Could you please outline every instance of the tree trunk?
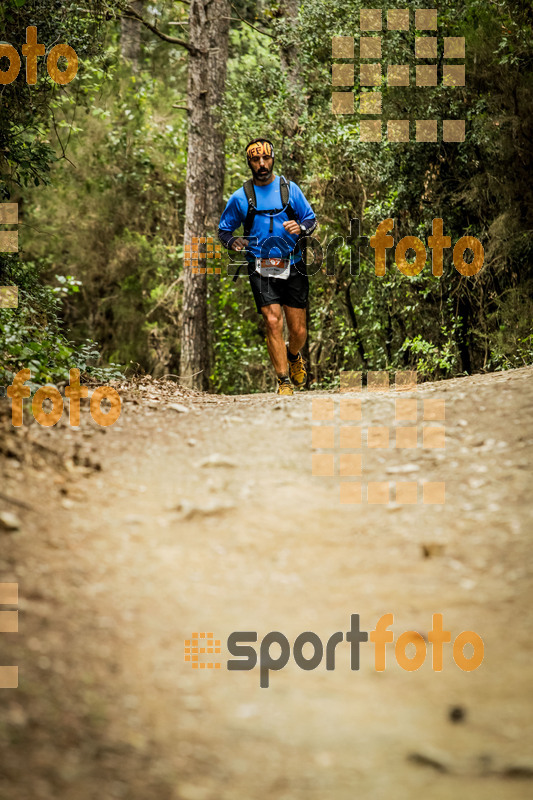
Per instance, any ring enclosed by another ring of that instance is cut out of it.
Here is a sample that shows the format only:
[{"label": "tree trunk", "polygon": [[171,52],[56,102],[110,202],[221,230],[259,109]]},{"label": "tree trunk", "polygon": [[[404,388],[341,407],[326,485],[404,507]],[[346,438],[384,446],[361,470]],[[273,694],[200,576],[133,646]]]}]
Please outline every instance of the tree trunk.
[{"label": "tree trunk", "polygon": [[357,318],[351,299],[351,292],[352,282],[351,282],[345,286],[345,300],[348,313],[353,328],[359,354],[364,371],[368,371],[368,363],[365,354],[363,343],[361,339]]},{"label": "tree trunk", "polygon": [[[141,32],[142,23],[138,20],[125,17],[121,17],[121,29],[120,42],[121,54],[124,59],[130,61],[134,72],[138,72],[140,64]],[[144,0],[133,0],[130,4],[136,13],[142,14]]]},{"label": "tree trunk", "polygon": [[[228,52],[228,40],[230,8],[228,0],[191,0],[189,19],[189,44],[192,49],[189,56],[188,93],[188,147],[184,243],[190,243],[193,236],[215,235],[222,209],[224,177],[224,133],[216,116],[223,98]],[[207,317],[207,291],[206,274],[193,274],[187,267],[184,272],[180,375],[190,379],[192,388],[205,389],[209,387],[209,359]]]},{"label": "tree trunk", "polygon": [[[300,75],[300,62],[298,48],[296,44],[299,6],[299,0],[281,0],[279,12],[284,24],[284,32],[281,39],[280,56],[281,66],[285,74],[290,93],[288,99],[286,120],[283,125],[283,136],[281,150],[281,160],[283,167],[283,175],[289,180],[299,183],[303,176],[304,160],[304,154],[295,137],[299,129],[300,118],[305,110],[307,99],[304,94],[304,88]],[[309,339],[308,337],[302,349],[302,355],[305,361],[310,365],[311,359]],[[306,324],[309,324],[310,307],[308,299],[306,306]],[[313,377],[309,369],[306,384],[308,389]]]},{"label": "tree trunk", "polygon": [[456,340],[459,351],[461,362],[461,369],[467,374],[471,374],[472,370],[470,351],[469,332],[470,316],[470,304],[467,297],[463,296],[459,298],[457,314],[461,321],[457,331]]},{"label": "tree trunk", "polygon": [[298,131],[300,118],[305,109],[306,103],[303,86],[300,75],[300,64],[298,48],[295,42],[298,23],[299,0],[281,0],[280,7],[280,15],[283,19],[284,31],[281,38],[280,57],[281,65],[286,77],[290,93],[288,103],[287,114],[283,126],[282,159],[284,176],[298,183],[301,179],[303,166],[303,152],[294,138]]},{"label": "tree trunk", "polygon": [[281,0],[280,5],[280,13],[283,19],[289,37],[282,44],[280,55],[281,65],[288,78],[289,82],[292,86],[299,86],[299,63],[297,46],[294,42],[294,30],[297,26],[298,22],[298,18],[299,0]]}]

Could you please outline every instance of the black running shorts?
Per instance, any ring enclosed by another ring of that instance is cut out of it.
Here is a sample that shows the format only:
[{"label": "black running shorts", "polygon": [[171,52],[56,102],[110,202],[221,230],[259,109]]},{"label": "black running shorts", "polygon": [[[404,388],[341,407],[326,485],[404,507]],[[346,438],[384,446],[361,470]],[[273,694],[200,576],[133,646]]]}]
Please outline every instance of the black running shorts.
[{"label": "black running shorts", "polygon": [[261,307],[274,304],[297,308],[306,308],[309,291],[309,282],[307,274],[303,274],[303,265],[300,261],[297,266],[302,272],[298,271],[296,265],[292,265],[290,274],[288,279],[270,278],[265,278],[255,271],[250,273],[249,278],[256,305],[257,311],[261,312]]}]

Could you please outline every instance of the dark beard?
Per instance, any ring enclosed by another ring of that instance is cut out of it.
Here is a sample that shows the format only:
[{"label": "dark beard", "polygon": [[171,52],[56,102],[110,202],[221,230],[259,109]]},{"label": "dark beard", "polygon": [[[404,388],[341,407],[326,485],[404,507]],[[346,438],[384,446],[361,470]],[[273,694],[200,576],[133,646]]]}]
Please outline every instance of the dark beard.
[{"label": "dark beard", "polygon": [[272,175],[273,171],[273,165],[270,170],[266,170],[263,172],[259,171],[255,171],[252,169],[253,176],[256,180],[261,181],[266,181],[270,179]]}]

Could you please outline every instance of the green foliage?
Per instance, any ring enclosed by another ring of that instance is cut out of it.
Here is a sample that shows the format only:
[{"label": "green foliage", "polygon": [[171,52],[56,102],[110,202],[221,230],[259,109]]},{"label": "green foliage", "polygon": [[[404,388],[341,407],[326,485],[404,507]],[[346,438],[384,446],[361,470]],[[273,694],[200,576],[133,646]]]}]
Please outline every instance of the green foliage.
[{"label": "green foliage", "polygon": [[[455,242],[466,234],[480,238],[485,250],[485,268],[474,278],[464,278],[454,269],[448,249],[442,278],[432,277],[430,261],[416,279],[401,275],[390,259],[386,277],[373,275],[373,251],[363,252],[359,275],[349,275],[347,252],[340,249],[332,277],[319,272],[312,282],[309,329],[312,372],[318,385],[326,385],[342,369],[417,368],[428,379],[530,363],[531,312],[523,308],[519,317],[516,304],[530,293],[532,246],[526,233],[533,225],[532,153],[530,143],[533,136],[533,53],[531,10],[512,0],[490,7],[480,0],[458,8],[451,0],[439,4],[439,31],[448,36],[466,36],[466,86],[453,89],[443,86],[390,88],[382,78],[383,118],[410,118],[413,133],[415,119],[465,118],[467,134],[465,143],[360,143],[357,117],[331,114],[331,36],[351,34],[364,2],[356,0],[334,7],[329,0],[304,0],[296,35],[299,52],[299,92],[293,92],[276,55],[261,36],[252,32],[243,44],[243,31],[234,34],[233,45],[238,53],[231,62],[225,115],[232,138],[228,145],[228,193],[247,174],[241,151],[246,139],[261,132],[273,137],[279,152],[300,153],[299,181],[316,210],[323,246],[335,235],[348,236],[350,218],[362,219],[362,233],[371,235],[381,220],[393,217],[395,243],[404,236],[417,236],[426,243],[435,217],[444,219],[444,232]],[[410,32],[382,31],[383,63],[409,63],[414,78],[413,9]],[[287,122],[298,109],[298,124],[287,144]],[[293,166],[281,156],[276,167],[281,173]],[[286,27],[277,42],[295,34]],[[299,110],[300,95],[307,97],[304,111]],[[356,69],[355,96],[360,91]],[[428,4],[416,1],[414,9]]]},{"label": "green foliage", "polygon": [[117,364],[111,364],[107,367],[97,366],[93,363],[100,358],[97,344],[88,338],[81,346],[67,339],[60,317],[61,300],[52,288],[43,285],[40,280],[38,265],[27,261],[22,268],[13,257],[6,274],[7,279],[19,286],[19,307],[14,309],[0,309],[0,362],[1,382],[11,381],[13,374],[24,368],[30,369],[33,387],[44,384],[68,379],[70,369],[77,368],[83,373],[104,381],[119,377],[121,373]]},{"label": "green foliage", "polygon": [[69,160],[57,163],[53,176],[53,192],[32,199],[28,216],[31,226],[42,230],[49,218],[54,218],[54,236],[32,240],[28,248],[30,256],[48,261],[48,280],[60,271],[82,282],[80,293],[66,299],[64,313],[71,332],[80,339],[87,334],[101,342],[103,358],[136,365],[156,375],[178,371],[180,283],[178,270],[182,253],[180,238],[184,205],[184,178],[186,147],[184,115],[172,111],[176,91],[167,82],[150,80],[144,73],[137,79],[116,62],[116,46],[111,42],[107,54],[108,64],[106,72],[94,66],[86,70],[77,89],[85,98],[83,106],[78,105],[79,96],[66,95],[56,106],[56,121],[69,121]]},{"label": "green foliage", "polygon": [[[48,122],[53,118],[53,99],[66,90],[51,79],[46,68],[46,58],[37,58],[37,81],[35,85],[27,85],[24,59],[18,75],[11,83],[3,86],[0,98],[0,198],[7,199],[16,186],[23,187],[49,182],[50,165],[58,158],[47,137]],[[37,27],[37,40],[49,49],[53,43],[66,42],[76,51],[79,61],[79,74],[83,74],[84,58],[96,56],[101,45],[100,15],[103,7],[101,0],[78,0],[64,4],[58,0],[7,0],[0,6],[0,26],[2,37],[21,53],[21,47],[26,41],[26,28],[30,25]]]},{"label": "green foliage", "polygon": [[400,352],[407,351],[415,358],[414,366],[420,378],[431,378],[437,376],[449,377],[456,363],[456,356],[453,339],[445,327],[441,331],[445,338],[444,345],[437,346],[417,335],[412,338],[407,338],[402,346]]},{"label": "green foliage", "polygon": [[240,277],[235,285],[229,277],[225,276],[221,280],[210,285],[209,302],[209,328],[211,332],[212,351],[214,368],[210,380],[215,391],[228,394],[249,393],[272,390],[271,369],[266,351],[264,331],[252,299],[246,276]]},{"label": "green foliage", "polygon": [[529,283],[523,289],[514,289],[507,292],[497,300],[496,309],[487,323],[488,330],[494,325],[499,324],[495,335],[480,333],[490,351],[487,368],[491,370],[498,370],[522,367],[533,363],[533,334],[531,330],[533,317],[533,284]]},{"label": "green foliage", "polygon": [[[531,10],[516,0],[503,0],[497,5],[475,0],[459,7],[451,0],[439,4],[439,36],[466,36],[466,87],[390,87],[382,80],[383,118],[422,119],[465,118],[467,135],[464,143],[360,143],[358,117],[331,114],[331,35],[352,34],[363,0],[338,5],[328,0],[303,0],[298,26],[288,25],[276,0],[259,5],[250,0],[235,0],[234,12],[275,37],[270,39],[239,21],[232,20],[226,98],[219,116],[226,132],[225,198],[249,176],[243,149],[249,139],[262,134],[275,140],[277,156],[276,171],[296,178],[316,211],[322,248],[334,237],[344,237],[331,269],[313,267],[309,312],[309,356],[314,386],[336,387],[340,369],[417,369],[427,380],[533,363],[531,288],[533,173],[533,43]],[[66,369],[69,358],[85,359],[85,350],[69,341],[97,340],[103,359],[134,364],[155,375],[180,372],[179,357],[187,131],[186,113],[187,57],[182,50],[142,30],[142,55],[136,72],[121,61],[119,25],[109,22],[104,43],[99,0],[63,4],[50,0],[8,0],[0,10],[8,41],[20,46],[29,17],[38,25],[39,41],[67,41],[81,56],[78,77],[67,87],[53,86],[41,62],[37,86],[29,88],[20,77],[3,91],[0,101],[11,113],[0,115],[0,191],[23,206],[24,253],[16,277],[13,256],[0,256],[0,273],[10,270],[24,297],[24,309],[1,311],[3,358],[13,366],[29,357],[31,341],[42,348],[41,375]],[[262,327],[245,276],[235,284],[225,275],[208,277],[208,304],[213,390],[232,393],[272,390],[272,377]],[[427,242],[435,217],[444,219],[444,233],[455,242],[467,234],[481,239],[485,250],[485,269],[472,279],[458,275],[446,250],[443,277],[433,277],[429,258],[421,274],[411,279],[397,271],[391,252],[385,277],[374,275],[374,251],[362,245],[360,271],[350,273],[350,219],[362,219],[361,234],[372,235],[381,219],[394,218],[394,242],[409,234]],[[413,11],[428,4],[414,0],[410,32],[382,30],[383,63],[410,63],[414,76]],[[168,21],[185,21],[187,10],[179,3],[144,8],[163,31]],[[297,47],[297,76],[286,74],[280,63],[280,47]]]},{"label": "green foliage", "polygon": [[[58,294],[68,294],[79,289],[71,277],[58,276],[64,291],[56,292],[41,282],[41,275],[48,259],[27,259],[23,265],[16,256],[0,253],[0,284],[16,284],[19,288],[19,307],[15,309],[0,309],[0,370],[7,375],[26,367],[32,371],[32,379],[37,383],[65,379],[69,369],[76,366],[88,373],[92,370],[87,357],[94,359],[95,344],[89,340],[79,347],[67,338],[60,319],[61,303]],[[13,82],[4,86],[0,99],[0,200],[23,201],[32,187],[50,183],[52,166],[58,161],[58,154],[49,137],[49,124],[54,122],[55,99],[64,90],[52,81],[46,69],[46,59],[38,58],[37,84],[27,85],[24,61],[18,75]],[[0,8],[0,22],[3,37],[19,51],[26,40],[26,26],[36,25],[38,41],[49,47],[58,41],[66,42],[76,50],[80,63],[79,75],[83,75],[84,58],[96,55],[101,42],[98,14],[103,5],[97,0],[84,0],[66,4],[50,0],[6,0]],[[109,377],[118,373],[115,364],[104,373]]]}]

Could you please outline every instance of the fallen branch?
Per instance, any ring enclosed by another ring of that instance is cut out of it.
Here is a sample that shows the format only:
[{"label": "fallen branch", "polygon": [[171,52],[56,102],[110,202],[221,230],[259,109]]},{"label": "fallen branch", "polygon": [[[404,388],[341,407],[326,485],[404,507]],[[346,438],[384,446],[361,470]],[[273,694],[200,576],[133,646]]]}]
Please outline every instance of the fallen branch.
[{"label": "fallen branch", "polygon": [[[261,30],[250,23],[246,20],[242,18],[236,8],[230,3],[232,9],[237,15],[240,21],[247,25],[261,34],[269,37],[274,39],[275,37],[271,34]],[[234,19],[230,17],[229,19]]]},{"label": "fallen branch", "polygon": [[35,511],[35,508],[31,505],[25,502],[8,496],[1,492],[0,493],[0,499],[4,500],[15,505],[30,511]]},{"label": "fallen branch", "polygon": [[132,8],[129,4],[123,15],[125,18],[134,19],[140,22],[148,29],[160,38],[168,43],[177,44],[185,48],[189,53],[194,54],[201,52],[186,41],[182,39],[168,35],[159,30],[156,26],[145,19]]}]

